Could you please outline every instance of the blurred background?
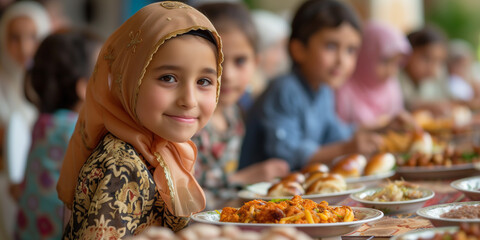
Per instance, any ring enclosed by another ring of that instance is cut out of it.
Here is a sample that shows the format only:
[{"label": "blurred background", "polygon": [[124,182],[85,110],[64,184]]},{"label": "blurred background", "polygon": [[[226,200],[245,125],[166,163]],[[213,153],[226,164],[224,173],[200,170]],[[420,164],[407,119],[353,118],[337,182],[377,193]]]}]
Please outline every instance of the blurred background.
[{"label": "blurred background", "polygon": [[[364,20],[373,19],[384,21],[394,25],[407,33],[417,29],[427,23],[432,23],[443,29],[451,39],[458,38],[466,40],[480,52],[479,48],[480,30],[480,16],[477,11],[480,7],[480,1],[474,0],[343,0],[354,6]],[[151,0],[37,0],[46,6],[57,24],[71,24],[75,26],[87,26],[106,38],[124,21],[145,5],[157,1]],[[289,21],[292,14],[303,0],[242,0],[252,9],[263,9],[275,12]],[[216,0],[188,0],[182,1],[194,6],[204,2],[210,2]],[[15,0],[0,0],[0,5],[2,9]]]}]

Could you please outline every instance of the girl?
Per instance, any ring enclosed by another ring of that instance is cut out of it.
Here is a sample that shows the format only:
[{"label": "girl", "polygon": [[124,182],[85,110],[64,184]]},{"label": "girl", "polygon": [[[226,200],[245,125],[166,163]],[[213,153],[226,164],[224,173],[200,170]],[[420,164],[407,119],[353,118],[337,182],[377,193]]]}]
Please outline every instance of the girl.
[{"label": "girl", "polygon": [[395,116],[403,111],[403,104],[402,93],[396,75],[402,61],[410,51],[410,45],[407,39],[401,32],[390,26],[376,22],[369,22],[365,25],[363,39],[355,71],[352,76],[336,93],[337,114],[346,122],[368,127],[373,127],[382,126]]},{"label": "girl", "polygon": [[199,150],[198,163],[195,171],[196,177],[200,184],[206,191],[208,202],[207,209],[216,209],[224,206],[226,200],[236,197],[235,185],[258,182],[268,180],[276,176],[282,176],[288,172],[288,165],[282,160],[270,160],[258,165],[236,172],[240,153],[240,147],[244,133],[244,125],[239,108],[236,104],[245,91],[247,85],[255,72],[256,64],[256,48],[257,36],[255,27],[247,8],[237,3],[213,3],[200,6],[198,10],[202,12],[212,21],[222,38],[224,57],[221,93],[218,105],[209,123],[193,139]]},{"label": "girl", "polygon": [[67,150],[57,187],[59,197],[73,212],[64,233],[64,239],[76,239],[95,238],[116,239],[138,234],[150,225],[162,225],[177,231],[185,226],[190,215],[205,208],[205,198],[203,192],[193,176],[193,167],[196,157],[196,147],[189,139],[206,124],[215,108],[220,82],[222,55],[220,38],[208,19],[195,9],[183,3],[166,1],[151,4],[141,9],[117,29],[104,44],[92,76],[88,84],[85,104],[80,112],[78,121]]},{"label": "girl", "polygon": [[94,36],[83,32],[72,32],[52,34],[43,41],[34,57],[34,64],[29,75],[29,81],[38,99],[37,105],[39,109],[40,115],[34,127],[32,146],[28,159],[25,177],[23,184],[24,189],[19,200],[19,209],[16,228],[17,239],[60,239],[63,231],[63,203],[58,199],[55,187],[68,141],[73,132],[77,118],[77,113],[85,96],[86,84],[95,62],[92,55],[97,55],[101,43]]},{"label": "girl", "polygon": [[[27,101],[24,95],[24,72],[30,63],[38,44],[50,31],[50,22],[47,11],[39,4],[28,0],[11,4],[3,14],[0,23],[0,239],[10,239],[13,233],[16,205],[8,193],[9,182],[19,183],[23,179],[24,168],[30,144],[31,132],[30,130],[36,118],[36,111],[34,106]],[[12,123],[18,125],[16,129],[9,127]],[[2,166],[8,166],[7,172]],[[14,138],[19,140],[14,142]]]}]

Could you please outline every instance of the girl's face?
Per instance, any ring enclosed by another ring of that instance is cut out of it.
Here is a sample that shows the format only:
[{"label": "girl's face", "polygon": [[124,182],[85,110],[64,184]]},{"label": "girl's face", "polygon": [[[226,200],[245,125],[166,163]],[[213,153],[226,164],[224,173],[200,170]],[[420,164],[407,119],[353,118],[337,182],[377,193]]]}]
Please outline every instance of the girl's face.
[{"label": "girl's face", "polygon": [[219,102],[220,105],[225,106],[230,106],[236,103],[245,91],[246,87],[253,76],[256,65],[256,61],[254,49],[243,32],[235,28],[231,29],[231,30],[220,32],[222,38],[224,58],[223,67],[221,91]]},{"label": "girl's face", "polygon": [[402,54],[398,54],[390,57],[384,57],[380,59],[379,60],[376,65],[375,68],[377,78],[382,82],[386,82],[387,81],[392,77],[396,75],[399,69],[403,56]]},{"label": "girl's face", "polygon": [[414,48],[407,65],[407,71],[411,78],[416,82],[436,77],[445,63],[447,53],[446,49],[444,45],[440,43],[435,43],[422,47]]},{"label": "girl's face", "polygon": [[300,43],[301,46],[292,49],[292,55],[304,74],[309,78],[309,82],[313,82],[318,85],[324,82],[333,88],[337,88],[342,85],[347,78],[350,77],[355,67],[359,48],[361,43],[361,36],[359,32],[349,24],[345,23],[336,28],[326,28],[319,31],[312,35],[306,45]]},{"label": "girl's face", "polygon": [[13,59],[21,66],[25,68],[29,62],[32,58],[36,50],[38,45],[37,36],[37,29],[35,24],[30,17],[18,17],[11,20],[7,27],[7,39],[6,44],[8,52]]},{"label": "girl's face", "polygon": [[166,41],[157,51],[148,67],[144,78],[139,90],[136,109],[137,116],[143,126],[157,135],[167,140],[175,142],[184,142],[188,140],[207,123],[215,108],[216,104],[217,71],[216,49],[212,43],[207,40],[197,36],[183,35]]}]

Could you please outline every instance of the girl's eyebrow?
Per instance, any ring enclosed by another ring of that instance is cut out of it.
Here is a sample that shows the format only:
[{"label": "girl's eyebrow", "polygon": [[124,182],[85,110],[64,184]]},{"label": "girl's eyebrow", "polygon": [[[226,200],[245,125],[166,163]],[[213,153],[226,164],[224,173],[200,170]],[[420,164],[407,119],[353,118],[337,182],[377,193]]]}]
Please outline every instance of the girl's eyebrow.
[{"label": "girl's eyebrow", "polygon": [[[173,65],[163,65],[158,67],[157,67],[153,69],[154,71],[169,70],[178,70],[176,71],[182,70],[182,67],[177,66]],[[215,74],[216,76],[217,72],[216,69],[214,69],[209,67],[205,67],[201,72],[207,74]]]}]

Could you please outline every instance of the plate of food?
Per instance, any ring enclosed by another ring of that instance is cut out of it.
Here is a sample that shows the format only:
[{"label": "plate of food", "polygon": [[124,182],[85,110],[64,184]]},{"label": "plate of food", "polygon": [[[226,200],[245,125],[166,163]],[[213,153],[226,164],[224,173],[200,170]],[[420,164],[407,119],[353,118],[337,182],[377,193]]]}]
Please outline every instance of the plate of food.
[{"label": "plate of food", "polygon": [[395,236],[390,240],[433,240],[468,239],[480,239],[479,225],[469,224],[464,223],[459,226],[453,226],[433,228],[423,229],[414,230],[400,235]]},{"label": "plate of food", "polygon": [[[272,196],[268,195],[268,191],[274,184],[267,182],[263,182],[254,184],[247,186],[247,188],[238,192],[238,197],[239,197],[245,200],[250,200],[259,199],[267,201],[278,199],[285,199],[290,198],[294,195],[289,193],[278,195]],[[301,196],[306,199],[310,199],[316,202],[326,201],[332,204],[340,202],[347,198],[351,194],[362,190],[366,187],[362,184],[355,184],[346,184],[346,189],[342,191],[336,192],[323,193],[315,194],[305,194]]]},{"label": "plate of food", "polygon": [[400,166],[396,169],[397,174],[401,177],[407,180],[424,180],[447,179],[456,179],[461,178],[467,176],[471,176],[480,173],[478,169],[478,163],[474,164],[472,163],[466,163],[462,164],[445,166],[418,166],[414,167]]},{"label": "plate of food", "polygon": [[253,200],[246,203],[240,208],[233,208],[227,207],[220,211],[219,210],[203,212],[195,214],[190,218],[197,222],[218,225],[233,225],[243,229],[259,231],[271,227],[277,227],[283,224],[294,227],[312,237],[320,237],[320,238],[341,236],[354,231],[359,228],[362,224],[378,220],[383,217],[383,213],[379,210],[359,207],[337,206],[329,206],[327,202],[316,203],[308,199],[303,199],[299,196],[295,196],[290,200],[286,200],[278,202],[268,202],[261,200]]},{"label": "plate of food", "polygon": [[381,180],[395,175],[394,167],[395,169],[396,160],[394,155],[390,153],[381,153],[374,155],[369,159],[360,154],[353,154],[340,157],[334,160],[334,164],[332,168],[331,173],[339,174],[344,177],[347,183],[362,183],[368,186],[370,185],[374,185]]},{"label": "plate of food", "polygon": [[479,201],[480,199],[480,176],[476,176],[474,177],[464,178],[451,182],[451,186],[457,190],[463,192],[468,198],[472,200]]},{"label": "plate of food", "polygon": [[386,214],[409,213],[413,213],[423,206],[427,200],[433,198],[435,194],[432,190],[420,188],[418,185],[409,183],[404,181],[389,182],[385,187],[369,188],[359,192],[351,194],[351,198],[356,201],[361,203],[366,207],[378,209]]},{"label": "plate of food", "polygon": [[429,219],[435,227],[448,226],[456,226],[462,223],[471,223],[480,224],[480,202],[476,201],[471,202],[460,202],[444,204],[435,205],[427,207],[422,208],[417,211],[417,215]]}]

